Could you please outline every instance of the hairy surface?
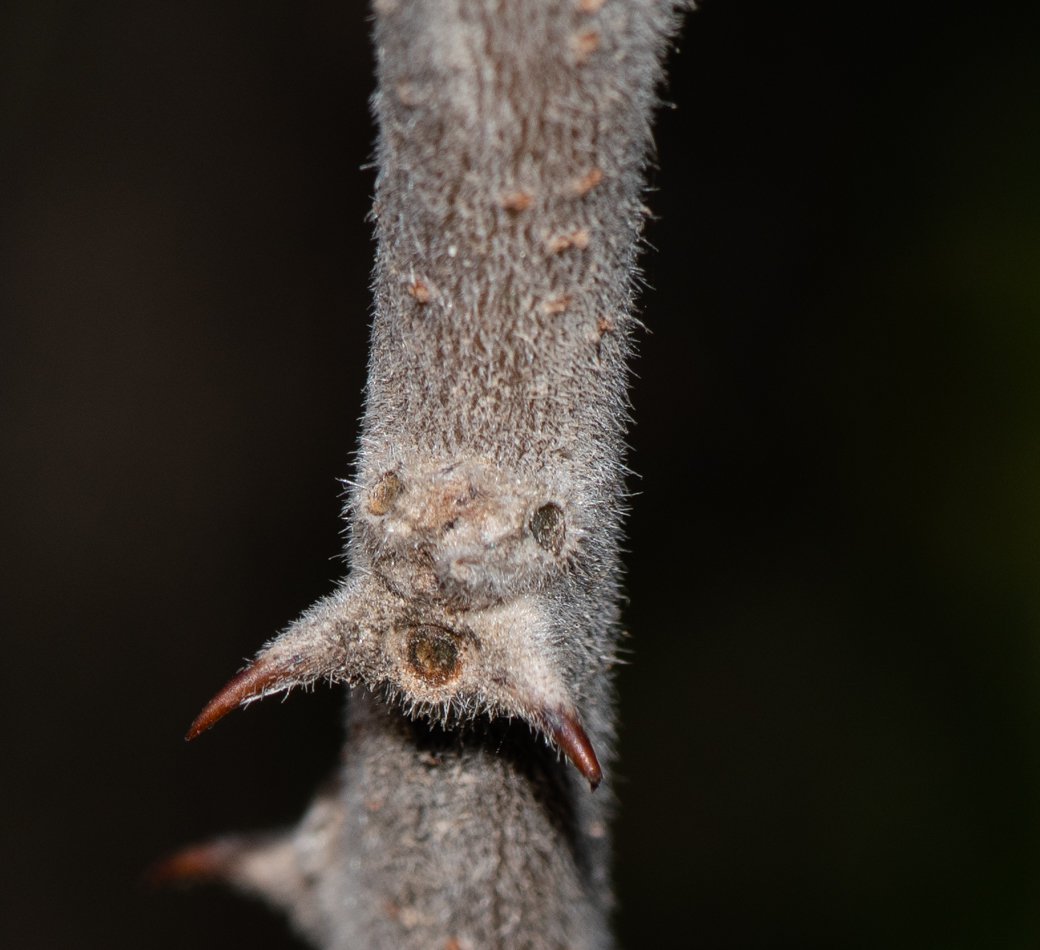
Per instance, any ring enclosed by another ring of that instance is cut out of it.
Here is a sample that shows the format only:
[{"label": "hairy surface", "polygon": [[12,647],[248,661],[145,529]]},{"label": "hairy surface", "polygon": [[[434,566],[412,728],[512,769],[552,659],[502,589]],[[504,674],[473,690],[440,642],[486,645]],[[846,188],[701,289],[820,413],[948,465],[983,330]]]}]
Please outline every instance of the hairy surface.
[{"label": "hairy surface", "polygon": [[609,948],[609,768],[614,745],[612,674],[617,643],[618,547],[624,497],[622,458],[636,257],[644,210],[641,199],[661,59],[678,20],[672,0],[376,0],[378,150],[376,304],[366,408],[356,479],[348,503],[350,577],[274,642],[203,711],[190,733],[196,735],[237,704],[323,678],[352,684],[343,773],[293,832],[259,839],[228,839],[185,852],[169,866],[175,876],[218,876],[272,900],[320,947],[365,950]]}]

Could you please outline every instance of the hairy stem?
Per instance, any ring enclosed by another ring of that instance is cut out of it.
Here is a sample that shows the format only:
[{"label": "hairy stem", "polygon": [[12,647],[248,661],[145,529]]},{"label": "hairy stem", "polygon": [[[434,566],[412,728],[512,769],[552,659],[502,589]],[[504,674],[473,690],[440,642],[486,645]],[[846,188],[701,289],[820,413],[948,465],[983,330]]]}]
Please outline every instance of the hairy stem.
[{"label": "hairy stem", "polygon": [[166,869],[175,876],[219,876],[273,900],[320,947],[360,950],[578,949],[611,947],[608,827],[615,713],[613,699],[627,378],[645,166],[662,57],[678,22],[674,0],[376,0],[378,154],[376,304],[366,408],[357,475],[348,506],[350,578],[274,642],[203,711],[191,732],[196,735],[238,704],[323,677],[352,684],[343,770],[296,829],[281,836],[219,841],[183,852]]}]

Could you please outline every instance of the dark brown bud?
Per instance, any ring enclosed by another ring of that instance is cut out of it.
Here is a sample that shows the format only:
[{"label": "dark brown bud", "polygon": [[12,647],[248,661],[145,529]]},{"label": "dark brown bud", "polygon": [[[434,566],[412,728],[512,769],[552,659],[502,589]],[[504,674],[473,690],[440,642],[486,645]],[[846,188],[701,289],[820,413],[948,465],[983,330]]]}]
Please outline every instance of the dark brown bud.
[{"label": "dark brown bud", "polygon": [[366,504],[366,508],[372,515],[381,516],[387,513],[392,506],[395,499],[400,493],[403,486],[397,475],[393,472],[387,472],[379,481],[371,491]]},{"label": "dark brown bud", "polygon": [[409,633],[408,646],[409,663],[416,672],[432,685],[442,685],[457,676],[461,667],[460,653],[457,635],[447,629],[431,624],[423,624],[413,628]]},{"label": "dark brown bud", "polygon": [[552,502],[542,506],[535,511],[530,522],[530,529],[536,541],[541,547],[558,556],[563,548],[566,532],[566,526],[564,514],[561,508]]}]

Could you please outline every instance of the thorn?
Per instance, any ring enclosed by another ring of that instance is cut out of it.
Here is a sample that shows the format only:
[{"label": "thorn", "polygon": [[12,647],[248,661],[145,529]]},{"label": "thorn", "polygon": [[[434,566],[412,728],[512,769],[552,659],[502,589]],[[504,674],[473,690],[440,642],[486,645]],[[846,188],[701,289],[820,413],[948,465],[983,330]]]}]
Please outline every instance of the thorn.
[{"label": "thorn", "polygon": [[228,682],[204,708],[193,722],[185,738],[190,741],[209,728],[230,712],[239,706],[269,694],[289,688],[296,681],[289,675],[301,658],[297,656],[286,659],[261,656]]},{"label": "thorn", "polygon": [[246,843],[236,838],[221,838],[213,841],[189,846],[158,862],[146,872],[145,879],[150,886],[157,888],[170,885],[227,879],[237,861],[247,848]]},{"label": "thorn", "polygon": [[562,711],[548,714],[545,719],[545,729],[550,738],[559,746],[582,775],[589,782],[591,791],[595,791],[602,779],[602,773],[595,751],[584,729],[574,713]]}]

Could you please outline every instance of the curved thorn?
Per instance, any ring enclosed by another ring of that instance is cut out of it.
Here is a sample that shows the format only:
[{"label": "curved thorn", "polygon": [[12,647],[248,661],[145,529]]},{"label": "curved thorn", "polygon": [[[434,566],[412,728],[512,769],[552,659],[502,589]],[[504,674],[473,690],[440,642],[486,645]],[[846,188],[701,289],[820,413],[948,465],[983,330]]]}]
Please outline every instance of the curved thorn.
[{"label": "curved thorn", "polygon": [[185,737],[189,741],[211,727],[228,713],[243,704],[274,692],[289,688],[294,682],[288,675],[299,658],[281,659],[271,659],[260,657],[233,678],[215,695],[195,719]]},{"label": "curved thorn", "polygon": [[223,880],[228,878],[236,861],[246,849],[243,841],[233,838],[226,838],[189,846],[158,862],[146,874],[146,882],[153,887],[162,887],[170,884],[202,881]]},{"label": "curved thorn", "polygon": [[595,751],[582,725],[573,712],[559,711],[545,715],[545,730],[554,743],[559,746],[590,785],[590,790],[595,791],[602,779],[602,773]]}]

